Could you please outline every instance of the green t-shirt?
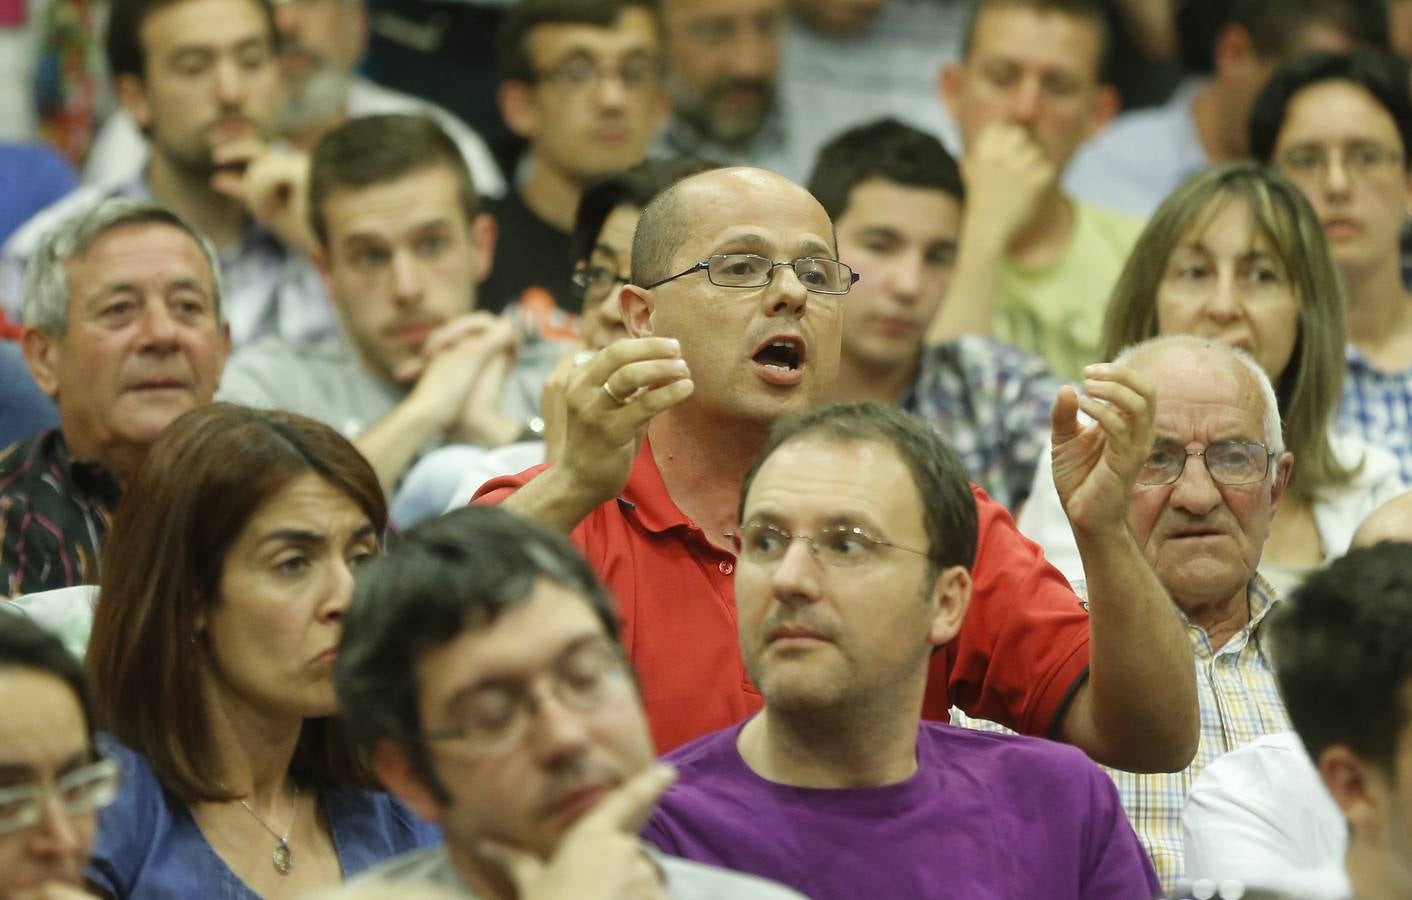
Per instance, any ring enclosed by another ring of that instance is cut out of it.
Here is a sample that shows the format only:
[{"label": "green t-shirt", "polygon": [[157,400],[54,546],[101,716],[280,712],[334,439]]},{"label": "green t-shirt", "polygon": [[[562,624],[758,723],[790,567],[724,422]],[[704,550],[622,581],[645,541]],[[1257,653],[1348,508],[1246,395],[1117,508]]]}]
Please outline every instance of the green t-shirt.
[{"label": "green t-shirt", "polygon": [[1075,223],[1068,246],[1054,263],[1039,267],[1025,267],[1008,258],[1003,263],[994,303],[993,336],[1042,356],[1054,374],[1067,381],[1080,381],[1083,367],[1096,361],[1102,324],[1112,289],[1144,222],[1119,212],[1074,201]]}]

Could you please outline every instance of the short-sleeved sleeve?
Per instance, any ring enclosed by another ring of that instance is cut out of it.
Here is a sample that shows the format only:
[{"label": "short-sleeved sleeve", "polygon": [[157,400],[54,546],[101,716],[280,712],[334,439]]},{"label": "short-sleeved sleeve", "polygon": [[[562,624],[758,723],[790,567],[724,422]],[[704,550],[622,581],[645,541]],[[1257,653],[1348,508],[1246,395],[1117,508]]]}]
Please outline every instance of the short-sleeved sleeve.
[{"label": "short-sleeved sleeve", "polygon": [[1088,672],[1089,618],[1083,604],[1062,575],[1045,560],[1039,546],[1020,534],[1008,512],[973,484],[979,519],[979,536],[970,607],[959,635],[934,658],[924,712],[927,718],[945,721],[953,703],[972,717],[993,720],[1024,734],[1049,737],[1057,724],[1056,717]]},{"label": "short-sleeved sleeve", "polygon": [[1161,895],[1161,885],[1141,843],[1124,812],[1116,784],[1094,765],[1088,777],[1090,794],[1088,823],[1089,835],[1085,843],[1086,857],[1081,878],[1080,896],[1086,900],[1102,900],[1132,896],[1133,886],[1146,882],[1148,890],[1143,897],[1155,897]]}]

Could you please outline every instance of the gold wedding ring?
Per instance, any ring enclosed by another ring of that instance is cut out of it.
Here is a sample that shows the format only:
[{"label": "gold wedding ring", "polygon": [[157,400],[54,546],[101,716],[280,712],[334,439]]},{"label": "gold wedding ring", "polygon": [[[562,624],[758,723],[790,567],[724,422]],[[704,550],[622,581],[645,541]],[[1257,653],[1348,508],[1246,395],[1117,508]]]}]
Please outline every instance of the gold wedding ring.
[{"label": "gold wedding ring", "polygon": [[628,401],[629,398],[619,397],[612,389],[608,381],[605,381],[602,386],[603,390],[614,402],[620,406],[625,405]]}]

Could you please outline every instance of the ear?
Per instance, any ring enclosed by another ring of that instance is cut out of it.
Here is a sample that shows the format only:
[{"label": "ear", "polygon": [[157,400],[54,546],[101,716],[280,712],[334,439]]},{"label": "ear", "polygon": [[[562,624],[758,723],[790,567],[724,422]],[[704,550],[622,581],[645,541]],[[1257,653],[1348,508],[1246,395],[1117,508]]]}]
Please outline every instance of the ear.
[{"label": "ear", "polygon": [[516,135],[529,141],[533,141],[539,133],[539,115],[534,101],[533,92],[534,88],[528,83],[520,81],[506,81],[499,87],[497,97],[502,117],[505,123]]},{"label": "ear", "polygon": [[958,120],[958,110],[966,76],[964,63],[956,62],[943,65],[938,77],[938,86],[942,101],[947,113],[953,121]]},{"label": "ear", "polygon": [[383,786],[402,801],[420,817],[434,823],[440,821],[441,806],[423,781],[406,750],[394,742],[385,738],[377,740],[374,748],[373,759],[374,770]]},{"label": "ear", "polygon": [[21,347],[23,356],[34,380],[43,393],[56,401],[58,397],[59,379],[58,369],[62,354],[62,340],[32,326],[26,326],[22,332]]},{"label": "ear", "polygon": [[929,639],[934,646],[940,647],[950,642],[958,634],[968,608],[972,590],[972,580],[969,572],[964,566],[952,566],[939,571],[933,589],[933,597],[937,604],[936,612],[933,618]]},{"label": "ear", "polygon": [[649,337],[655,334],[652,318],[655,307],[655,301],[650,291],[634,285],[624,285],[619,292],[620,312],[625,327],[631,337]]},{"label": "ear", "polygon": [[489,213],[479,213],[470,224],[470,238],[475,255],[474,266],[474,276],[477,284],[483,283],[490,275],[493,264],[494,253],[498,236],[498,226],[494,218]]},{"label": "ear", "polygon": [[1086,133],[1086,138],[1091,139],[1104,129],[1120,111],[1121,105],[1120,95],[1114,87],[1104,84],[1099,84],[1097,90],[1093,112],[1090,117]]},{"label": "ear", "polygon": [[1367,765],[1348,746],[1336,745],[1325,750],[1320,756],[1317,767],[1324,784],[1352,829],[1366,833],[1376,830],[1381,820],[1381,800],[1386,790],[1381,773]]},{"label": "ear", "polygon": [[151,107],[143,80],[137,76],[130,74],[117,76],[114,85],[117,100],[144,133],[148,132],[152,123]]},{"label": "ear", "polygon": [[1278,509],[1279,504],[1292,476],[1294,464],[1294,455],[1287,451],[1278,455],[1274,460],[1276,471],[1271,491],[1271,507],[1272,513]]}]

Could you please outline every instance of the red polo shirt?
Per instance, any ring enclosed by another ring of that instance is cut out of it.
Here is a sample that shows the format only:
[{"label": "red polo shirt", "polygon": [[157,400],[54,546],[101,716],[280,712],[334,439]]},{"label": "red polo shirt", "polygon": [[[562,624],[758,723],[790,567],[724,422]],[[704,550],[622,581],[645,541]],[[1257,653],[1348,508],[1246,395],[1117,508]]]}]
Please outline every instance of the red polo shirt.
[{"label": "red polo shirt", "polygon": [[[705,734],[737,722],[762,707],[762,698],[748,679],[739,651],[733,587],[734,555],[715,548],[672,500],[645,441],[621,497],[597,507],[570,535],[616,599],[620,611],[623,644],[641,682],[643,702],[659,752],[664,753]],[[944,721],[953,703],[971,716],[994,720],[1025,734],[1047,736],[1061,707],[1086,674],[1088,659],[1088,615],[1062,575],[1045,561],[1038,546],[1021,536],[1007,511],[972,484],[979,512],[979,538],[972,601],[959,635],[934,657],[923,716]],[[474,503],[497,504],[548,466],[538,466],[516,475],[497,478],[480,487]]]}]

